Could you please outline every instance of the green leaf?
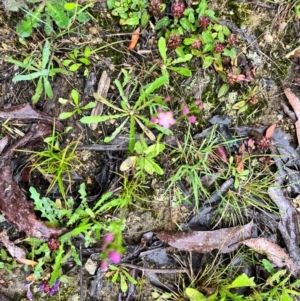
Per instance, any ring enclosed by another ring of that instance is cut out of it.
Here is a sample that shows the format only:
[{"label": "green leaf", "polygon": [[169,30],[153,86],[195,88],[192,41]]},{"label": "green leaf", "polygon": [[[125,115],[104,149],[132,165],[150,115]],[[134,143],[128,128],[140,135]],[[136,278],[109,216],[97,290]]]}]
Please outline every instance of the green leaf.
[{"label": "green leaf", "polygon": [[166,76],[162,76],[158,78],[153,82],[148,85],[147,86],[146,90],[143,91],[136,102],[134,106],[134,109],[137,109],[144,100],[152,93],[156,90],[160,88],[160,87],[168,82],[168,78]]},{"label": "green leaf", "polygon": [[46,36],[50,36],[50,35],[55,33],[55,32],[53,28],[53,23],[51,18],[50,15],[46,14],[45,18],[45,22],[44,29]]},{"label": "green leaf", "polygon": [[115,1],[113,0],[109,0],[105,3],[107,3],[107,6],[109,10],[113,9],[115,6]]},{"label": "green leaf", "polygon": [[78,70],[82,65],[81,63],[74,63],[76,64],[72,64],[69,69],[69,70],[73,72]]},{"label": "green leaf", "polygon": [[180,20],[180,24],[186,31],[190,31],[192,30],[192,26],[190,22],[189,22],[187,18],[181,18]]},{"label": "green leaf", "polygon": [[33,10],[29,12],[26,16],[26,19],[21,22],[20,25],[18,25],[16,29],[17,33],[21,35],[24,38],[29,37],[32,33],[33,28],[37,27],[41,20],[41,15],[44,8],[45,4],[43,1],[33,12]]},{"label": "green leaf", "polygon": [[134,26],[139,24],[139,17],[137,13],[135,14],[133,14],[133,16],[127,19],[124,24],[121,25],[125,25]]},{"label": "green leaf", "polygon": [[263,259],[262,262],[264,267],[271,275],[274,274],[275,271],[272,264],[267,259]]},{"label": "green leaf", "polygon": [[129,149],[132,153],[134,151],[136,138],[135,139],[136,131],[136,127],[135,120],[134,116],[131,116],[130,119],[130,124],[129,141]]},{"label": "green leaf", "polygon": [[86,58],[90,58],[89,57],[91,53],[91,48],[88,46],[86,46],[84,51],[84,55]]},{"label": "green leaf", "polygon": [[164,17],[159,20],[158,21],[155,26],[155,30],[159,30],[163,28],[163,27],[167,27],[170,23],[170,21],[169,17],[166,16]]},{"label": "green leaf", "polygon": [[165,38],[161,37],[158,42],[158,48],[161,56],[164,62],[165,63],[166,63],[167,55],[166,56],[167,52],[166,42]]},{"label": "green leaf", "polygon": [[108,143],[115,139],[116,137],[121,131],[127,122],[129,118],[128,116],[121,125],[117,127],[113,133],[112,132],[111,136],[105,138],[104,141],[106,143]]},{"label": "green leaf", "polygon": [[171,63],[171,65],[185,62],[190,61],[192,58],[192,54],[185,54],[184,57],[180,57],[176,59],[174,59]]},{"label": "green leaf", "polygon": [[72,89],[71,94],[71,96],[75,105],[76,105],[77,108],[79,104],[79,95],[77,91],[78,90]]},{"label": "green leaf", "polygon": [[155,172],[160,175],[163,175],[164,173],[164,172],[160,166],[151,159],[147,157],[146,157],[144,161],[145,166],[144,167],[146,172],[151,175]]},{"label": "green leaf", "polygon": [[200,16],[204,16],[205,14],[206,9],[207,11],[208,6],[206,0],[201,0],[197,9],[196,12],[198,12]]},{"label": "green leaf", "polygon": [[43,79],[44,85],[44,89],[46,94],[48,98],[52,99],[53,97],[53,91],[50,83],[47,77],[44,77]]},{"label": "green leaf", "polygon": [[53,19],[57,26],[63,29],[67,28],[69,25],[69,21],[70,21],[65,12],[63,8],[64,8],[61,2],[57,1],[46,1],[46,10]]},{"label": "green leaf", "polygon": [[51,52],[50,49],[50,45],[49,40],[46,40],[44,46],[42,54],[42,69],[46,69],[47,64],[48,64]]},{"label": "green leaf", "polygon": [[85,211],[87,214],[89,216],[94,219],[95,218],[95,214],[94,214],[93,210],[89,209],[91,208],[86,208]]},{"label": "green leaf", "polygon": [[117,280],[119,275],[119,271],[118,269],[112,278],[111,282],[112,280],[112,283],[115,283]]},{"label": "green leaf", "polygon": [[124,117],[127,115],[125,114],[115,114],[117,115],[113,115],[95,116],[85,116],[80,119],[80,122],[85,123],[94,123],[103,122],[107,120],[115,119],[119,118]]},{"label": "green leaf", "polygon": [[95,107],[96,103],[94,102],[89,102],[89,103],[82,107],[81,106],[81,110],[87,110]]},{"label": "green leaf", "polygon": [[59,119],[62,120],[66,119],[70,117],[75,114],[76,111],[75,110],[71,112],[64,112],[59,115]]},{"label": "green leaf", "polygon": [[218,92],[218,96],[216,97],[220,98],[225,95],[228,91],[229,89],[229,85],[226,83],[224,83],[221,87]]},{"label": "green leaf", "polygon": [[168,69],[173,71],[181,75],[188,77],[192,75],[192,73],[190,69],[182,67],[169,67]]},{"label": "green leaf", "polygon": [[131,276],[130,275],[127,271],[123,270],[123,272],[127,279],[133,284],[137,284],[138,282]]},{"label": "green leaf", "polygon": [[73,10],[77,8],[78,4],[76,3],[71,2],[69,3],[65,3],[64,5],[64,9],[67,10]]},{"label": "green leaf", "polygon": [[43,70],[39,71],[25,75],[18,75],[14,77],[13,77],[12,81],[15,82],[26,80],[32,80],[36,78],[44,76],[48,76],[48,70]]},{"label": "green leaf", "polygon": [[201,293],[197,290],[192,288],[186,288],[185,293],[189,299],[191,301],[205,301],[206,299],[206,297]]},{"label": "green leaf", "polygon": [[214,58],[212,57],[207,56],[203,58],[203,62],[202,67],[204,69],[206,69],[211,66],[214,60]]},{"label": "green leaf", "polygon": [[196,42],[197,40],[197,38],[186,38],[183,40],[183,44],[186,45],[190,45]]},{"label": "green leaf", "polygon": [[121,83],[117,78],[114,82],[116,86],[123,101],[126,105],[126,106],[125,108],[122,104],[122,107],[123,109],[130,108],[130,107],[127,97],[126,97]]},{"label": "green leaf", "polygon": [[60,278],[60,273],[62,258],[64,251],[64,244],[62,243],[59,247],[58,251],[55,257],[55,262],[53,266],[53,270],[51,274],[51,277],[49,283],[50,286],[53,286],[56,280]]},{"label": "green leaf", "polygon": [[222,31],[219,31],[218,34],[218,40],[222,43],[226,42],[225,41],[224,35]]},{"label": "green leaf", "polygon": [[147,11],[145,11],[142,13],[141,20],[141,25],[142,27],[146,27],[147,26],[149,22],[150,16]]},{"label": "green leaf", "polygon": [[121,272],[120,274],[120,283],[121,291],[124,293],[126,293],[128,289],[128,286],[125,278],[123,274]]},{"label": "green leaf", "polygon": [[225,36],[229,36],[231,33],[227,26],[223,25],[222,28],[222,30]]},{"label": "green leaf", "polygon": [[36,88],[35,93],[32,98],[32,100],[33,104],[37,103],[37,102],[39,99],[43,91],[43,81],[42,77],[40,77],[37,84]]},{"label": "green leaf", "polygon": [[99,101],[108,106],[117,111],[120,111],[126,113],[125,115],[127,115],[127,111],[126,111],[122,109],[117,106],[114,105],[110,102],[100,95],[96,93],[93,94],[93,95],[95,99]]},{"label": "green leaf", "polygon": [[87,58],[79,58],[78,61],[82,63],[86,66],[89,66],[91,63],[89,59]]},{"label": "green leaf", "polygon": [[223,52],[224,57],[225,56],[229,56],[231,58],[232,62],[236,57],[237,56],[236,51],[234,48],[228,49],[229,48],[225,48]]},{"label": "green leaf", "polygon": [[248,287],[255,287],[256,285],[254,281],[254,277],[249,278],[245,273],[244,273],[235,278],[235,279],[232,283],[226,286],[226,288],[231,288]]}]

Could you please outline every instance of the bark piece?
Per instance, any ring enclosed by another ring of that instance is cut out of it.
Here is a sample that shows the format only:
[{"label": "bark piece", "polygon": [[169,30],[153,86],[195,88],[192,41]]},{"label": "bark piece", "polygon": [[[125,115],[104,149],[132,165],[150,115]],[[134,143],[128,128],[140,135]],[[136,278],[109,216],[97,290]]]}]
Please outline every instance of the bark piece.
[{"label": "bark piece", "polygon": [[222,253],[228,253],[236,250],[244,239],[248,239],[257,236],[257,227],[252,221],[244,226],[240,226],[211,231],[199,231],[183,232],[173,233],[162,231],[156,233],[157,237],[161,240],[176,248],[180,249],[194,252],[199,253],[208,253],[216,249],[217,249]]},{"label": "bark piece", "polygon": [[[109,89],[110,83],[110,79],[106,71],[103,71],[103,72],[99,81],[97,90],[97,94],[98,94],[105,98],[107,97],[107,94]],[[103,103],[97,100],[96,105],[91,112],[91,116],[97,116],[102,115],[103,109]],[[89,126],[91,130],[96,130],[98,123],[91,123],[87,126]]]}]

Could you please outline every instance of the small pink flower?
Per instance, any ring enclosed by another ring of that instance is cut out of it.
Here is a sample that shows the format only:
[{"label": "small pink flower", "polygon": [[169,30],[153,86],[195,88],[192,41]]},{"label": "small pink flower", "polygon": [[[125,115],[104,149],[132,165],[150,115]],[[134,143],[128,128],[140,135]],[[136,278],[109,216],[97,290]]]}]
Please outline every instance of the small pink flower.
[{"label": "small pink flower", "polygon": [[108,267],[108,265],[106,261],[102,261],[101,264],[101,268],[102,270],[106,270]]},{"label": "small pink flower", "polygon": [[171,96],[170,95],[166,95],[168,96],[165,96],[165,101],[169,102],[171,100]]},{"label": "small pink flower", "polygon": [[195,123],[196,121],[196,117],[192,115],[192,116],[189,117],[188,120],[190,123]]},{"label": "small pink flower", "polygon": [[152,123],[158,123],[158,118],[154,116],[152,116],[150,120]]},{"label": "small pink flower", "polygon": [[174,118],[173,117],[173,112],[169,111],[165,112],[160,112],[158,115],[158,121],[159,125],[160,125],[166,129],[169,129],[171,125],[175,124],[176,122]]},{"label": "small pink flower", "polygon": [[202,101],[202,100],[199,99],[195,101],[195,104],[200,108],[198,109],[202,109],[200,110],[204,109],[204,105]]},{"label": "small pink flower", "polygon": [[111,251],[108,255],[109,259],[114,263],[116,264],[120,262],[121,260],[121,255],[116,251]]},{"label": "small pink flower", "polygon": [[158,113],[162,112],[162,108],[160,107],[157,108]]},{"label": "small pink flower", "polygon": [[111,234],[107,234],[104,238],[104,242],[107,243],[109,243],[113,241],[114,240],[114,236]]},{"label": "small pink flower", "polygon": [[188,107],[185,106],[182,111],[183,115],[187,115],[189,112],[189,111]]}]

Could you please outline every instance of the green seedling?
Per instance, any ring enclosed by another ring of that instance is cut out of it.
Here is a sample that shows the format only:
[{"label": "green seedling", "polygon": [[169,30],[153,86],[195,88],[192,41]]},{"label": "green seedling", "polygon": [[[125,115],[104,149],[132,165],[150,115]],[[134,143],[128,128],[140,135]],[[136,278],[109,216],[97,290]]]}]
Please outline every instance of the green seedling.
[{"label": "green seedling", "polygon": [[79,159],[75,153],[79,140],[71,143],[67,146],[65,148],[61,148],[59,142],[59,135],[55,135],[55,129],[53,129],[53,135],[50,137],[44,139],[44,141],[47,145],[47,149],[40,151],[25,151],[31,153],[32,153],[31,159],[33,163],[32,164],[32,170],[37,169],[43,176],[49,180],[50,184],[47,190],[47,194],[51,191],[56,183],[57,183],[63,199],[66,199],[66,190],[64,184],[64,176],[70,188],[72,181],[71,172],[77,168],[82,165]]},{"label": "green seedling", "polygon": [[118,16],[120,19],[120,25],[124,25],[135,26],[141,23],[141,27],[147,27],[150,17],[149,12],[148,14],[147,8],[149,5],[149,1],[145,0],[108,0],[107,3],[108,9],[110,9],[113,16]]},{"label": "green seedling", "polygon": [[0,260],[1,258],[0,265],[0,269],[4,269],[9,275],[13,276],[13,272],[12,270],[21,265],[19,264],[17,264],[16,260],[8,255],[6,250],[2,248],[0,250]]},{"label": "green seedling", "polygon": [[25,11],[26,15],[25,19],[18,25],[16,30],[19,35],[24,38],[30,37],[34,29],[39,27],[42,22],[44,25],[44,31],[47,36],[55,34],[55,30],[53,28],[53,22],[61,29],[67,29],[75,20],[80,23],[84,24],[90,20],[90,15],[83,11],[88,8],[93,6],[93,3],[89,3],[82,7],[76,3],[68,3],[64,0],[59,1],[55,0],[49,0],[43,1],[39,0],[35,1],[29,0],[26,2],[32,2],[36,3],[40,2],[37,6],[32,9],[28,11],[23,9]]},{"label": "green seedling", "polygon": [[83,54],[80,53],[78,48],[75,48],[69,55],[70,59],[67,59],[63,60],[62,64],[70,69],[68,70],[72,72],[73,72],[78,70],[81,66],[85,66],[84,72],[84,76],[88,76],[89,74],[89,69],[86,67],[90,66],[91,62],[90,60],[91,50],[89,46],[86,46]]},{"label": "green seedling", "polygon": [[132,277],[131,277],[128,271],[128,268],[121,266],[115,266],[111,265],[109,266],[109,270],[106,274],[107,277],[111,278],[111,282],[114,283],[119,283],[121,291],[125,294],[128,290],[128,286],[127,282],[129,282],[135,285],[138,282]]},{"label": "green seedling", "polygon": [[[151,123],[143,114],[143,110],[148,108],[156,99],[150,95],[155,91],[165,84],[166,84],[168,80],[166,76],[163,76],[158,78],[153,82],[149,84],[141,90],[140,96],[138,98],[132,105],[129,100],[129,98],[125,94],[122,85],[119,80],[115,80],[115,84],[119,91],[121,98],[121,108],[113,104],[98,94],[94,94],[94,98],[120,114],[113,115],[91,116],[82,117],[80,121],[83,123],[94,123],[103,122],[109,120],[124,118],[124,121],[115,130],[110,136],[105,138],[103,142],[108,143],[114,139],[122,130],[128,122],[130,123],[129,128],[129,149],[131,152],[134,150],[136,138],[136,125],[137,123],[149,139],[153,141],[155,140],[155,136],[149,128],[150,126],[155,128],[161,132],[169,135],[171,132],[156,124]],[[133,89],[133,93],[136,89]]]},{"label": "green seedling", "polygon": [[153,159],[158,156],[165,148],[165,144],[160,143],[158,138],[156,144],[149,146],[146,143],[142,135],[140,141],[137,141],[135,145],[134,150],[137,154],[136,156],[130,156],[121,164],[120,169],[122,171],[126,171],[132,168],[136,168],[137,171],[135,175],[137,177],[145,178],[145,172],[151,175],[155,172],[160,175],[164,173],[162,169]]},{"label": "green seedling", "polygon": [[[87,110],[95,107],[95,102],[90,102],[84,106],[81,107],[79,104],[79,95],[77,91],[73,89],[71,93],[72,101],[70,101],[71,103],[75,108],[70,112],[64,112],[59,115],[59,119],[65,119],[69,118],[75,114],[81,114],[83,110]],[[61,104],[65,104],[68,102],[70,102],[66,99],[64,99],[60,98],[59,101]]]},{"label": "green seedling", "polygon": [[257,286],[256,285],[254,281],[254,277],[249,277],[244,273],[235,278],[231,283],[223,285],[220,286],[216,292],[208,297],[207,297],[202,293],[196,289],[192,288],[186,288],[185,293],[185,294],[188,298],[189,301],[215,301],[220,300],[225,301],[230,300],[245,301],[250,299],[246,298],[244,298],[241,296],[235,294],[230,291],[231,289],[235,289],[243,287],[248,287],[252,288]]},{"label": "green seedling", "polygon": [[161,71],[163,76],[165,76],[168,80],[168,84],[169,82],[169,72],[167,71],[172,71],[178,74],[182,75],[187,76],[187,77],[192,75],[192,73],[190,69],[183,67],[179,67],[173,66],[177,64],[186,62],[191,60],[192,56],[191,54],[184,54],[176,59],[168,58],[167,55],[167,47],[165,38],[161,37],[158,42],[158,46],[160,55],[161,55],[163,62],[161,66]]},{"label": "green seedling", "polygon": [[[110,192],[104,194],[95,204],[91,209],[86,196],[86,187],[83,182],[80,186],[79,193],[81,200],[79,207],[74,210],[74,201],[71,197],[63,202],[58,201],[54,202],[47,197],[41,197],[35,188],[31,187],[30,192],[35,206],[35,210],[40,211],[43,218],[47,220],[50,225],[54,227],[63,227],[70,230],[58,238],[60,245],[58,249],[54,251],[50,251],[48,244],[35,238],[26,238],[25,240],[31,247],[30,258],[38,261],[38,265],[34,269],[34,274],[36,279],[42,279],[44,272],[50,264],[52,268],[51,278],[49,282],[52,286],[57,278],[61,280],[67,277],[62,275],[61,265],[65,263],[69,258],[73,258],[77,265],[82,265],[77,250],[73,244],[72,238],[81,235],[84,237],[83,247],[88,248],[101,238],[101,233],[104,231],[111,233],[116,237],[119,237],[124,227],[124,221],[116,220],[108,222],[105,218],[101,218],[101,214],[105,212],[107,208],[103,206],[113,194]],[[121,245],[117,247],[120,252],[124,251]]]},{"label": "green seedling", "polygon": [[55,74],[59,74],[71,75],[70,72],[62,68],[55,68],[53,64],[53,56],[51,52],[49,40],[46,40],[42,51],[30,56],[26,57],[23,62],[16,60],[12,58],[8,58],[7,61],[16,65],[24,69],[29,74],[23,75],[17,75],[13,77],[12,81],[14,82],[38,79],[34,96],[32,98],[32,102],[35,103],[38,101],[44,91],[46,97],[53,98],[53,93],[49,78],[53,78]]}]

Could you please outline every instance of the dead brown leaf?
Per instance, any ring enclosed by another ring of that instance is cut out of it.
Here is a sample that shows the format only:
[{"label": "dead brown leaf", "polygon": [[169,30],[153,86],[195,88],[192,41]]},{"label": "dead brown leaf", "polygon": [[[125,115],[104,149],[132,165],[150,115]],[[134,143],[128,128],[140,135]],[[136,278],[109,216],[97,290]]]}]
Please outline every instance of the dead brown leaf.
[{"label": "dead brown leaf", "polygon": [[138,27],[132,34],[132,36],[130,44],[128,48],[129,50],[133,50],[135,47],[139,39],[140,31],[140,27]]},{"label": "dead brown leaf", "polygon": [[299,267],[295,264],[287,253],[285,253],[283,249],[276,244],[272,242],[266,238],[253,238],[251,239],[245,240],[241,243],[243,244],[256,251],[256,252],[266,254],[267,258],[278,267],[280,268],[287,267],[291,273],[295,276],[299,275],[300,271]]},{"label": "dead brown leaf", "polygon": [[297,118],[297,120],[295,124],[297,136],[298,144],[300,143],[300,102],[299,98],[289,89],[290,88],[284,87],[284,92],[287,98],[295,113]]},{"label": "dead brown leaf", "polygon": [[220,250],[220,253],[228,253],[233,251],[237,249],[243,240],[251,238],[256,235],[257,229],[255,224],[252,221],[244,226],[240,226],[211,231],[202,231],[180,232],[175,233],[162,231],[156,233],[157,237],[164,242],[178,249],[190,251],[198,253],[208,253],[216,249]]},{"label": "dead brown leaf", "polygon": [[4,245],[11,256],[17,259],[19,262],[30,265],[37,265],[37,262],[27,259],[26,260],[26,255],[25,251],[21,248],[15,245],[10,241],[8,236],[5,230],[4,230],[0,232],[0,239],[1,241]]}]

